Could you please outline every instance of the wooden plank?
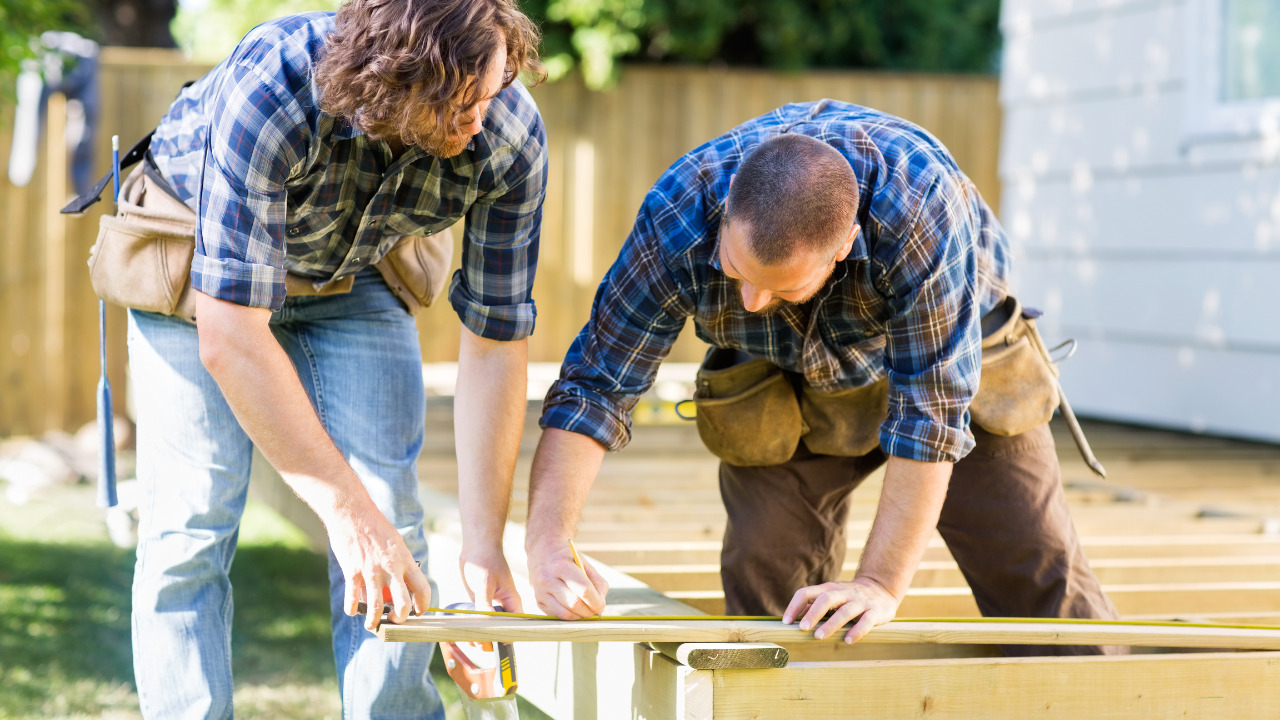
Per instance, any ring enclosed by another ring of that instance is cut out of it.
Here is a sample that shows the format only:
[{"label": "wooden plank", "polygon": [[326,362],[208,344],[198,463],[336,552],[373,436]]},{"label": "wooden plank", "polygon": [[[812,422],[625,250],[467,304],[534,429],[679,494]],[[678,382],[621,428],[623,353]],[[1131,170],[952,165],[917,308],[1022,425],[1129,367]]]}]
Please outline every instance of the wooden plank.
[{"label": "wooden plank", "polygon": [[[1280,582],[1232,582],[1228,583],[1186,583],[1147,585],[1110,585],[1102,587],[1122,615],[1196,616],[1208,612],[1236,612],[1256,614],[1280,612]],[[977,617],[980,613],[968,587],[919,588],[911,587],[898,610],[898,617]],[[719,615],[724,613],[723,594],[719,591],[671,591],[670,596],[711,615]]]},{"label": "wooden plank", "polygon": [[785,667],[789,661],[789,653],[782,647],[773,643],[727,642],[723,643],[691,642],[656,642],[651,644],[655,649],[679,663],[692,668],[704,670],[760,668],[774,668]]},{"label": "wooden plank", "polygon": [[[1215,535],[1228,532],[1244,534],[1263,532],[1266,526],[1262,518],[1236,517],[1215,517],[1197,518],[1193,513],[1182,510],[1174,510],[1166,513],[1148,508],[1118,507],[1099,509],[1095,512],[1073,513],[1075,526],[1080,533],[1104,532],[1166,535],[1180,532]],[[724,521],[713,518],[697,523],[664,520],[660,516],[641,519],[634,518],[624,523],[615,519],[604,521],[585,520],[579,524],[579,536],[586,542],[603,542],[629,540],[638,537],[660,537],[684,541],[717,539],[723,536]],[[865,536],[871,527],[871,518],[869,513],[865,518],[852,520],[846,526],[849,534]]]},{"label": "wooden plank", "polygon": [[67,222],[57,211],[67,194],[68,156],[65,134],[67,101],[65,95],[55,92],[49,97],[46,109],[44,135],[48,168],[45,177],[45,288],[45,331],[43,353],[48,379],[43,400],[43,428],[51,430],[68,427],[67,340],[67,280],[65,270],[67,262]]},{"label": "wooden plank", "polygon": [[1280,714],[1280,694],[1266,690],[1280,684],[1280,653],[1268,652],[1090,658],[1032,658],[850,663],[833,666],[796,666],[775,670],[719,671],[715,679],[715,718],[722,720],[812,717],[831,718],[902,717],[1011,719],[1016,720],[1035,717],[1086,718],[1230,718],[1237,720],[1272,718]]},{"label": "wooden plank", "polygon": [[[1092,500],[1072,503],[1076,524],[1082,532],[1104,532],[1113,528],[1125,528],[1149,533],[1186,532],[1217,535],[1230,530],[1251,534],[1268,532],[1263,509],[1257,506],[1239,508],[1233,512],[1226,509],[1225,501],[1232,497],[1254,501],[1270,500],[1280,504],[1280,486],[1221,494],[1223,502],[1206,505],[1195,492],[1180,493],[1180,500],[1133,493],[1134,501],[1104,502]],[[720,502],[699,502],[695,497],[688,504],[672,500],[665,502],[637,502],[627,505],[596,503],[589,500],[583,511],[582,536],[584,540],[598,541],[608,537],[627,537],[626,528],[633,528],[638,533],[650,532],[665,537],[718,537],[725,522],[725,512]],[[865,535],[874,515],[878,501],[877,489],[859,488],[850,498],[849,532],[853,536]],[[1167,473],[1174,478],[1185,476],[1188,482],[1201,481],[1202,469],[1193,470],[1171,463]],[[523,517],[527,511],[527,503],[512,501],[512,516]],[[1117,463],[1119,476],[1128,474],[1123,463]],[[1271,476],[1261,468],[1258,473],[1265,478]],[[1134,516],[1143,519],[1137,525],[1133,521]]]},{"label": "wooden plank", "polygon": [[851,645],[840,642],[832,643],[803,642],[782,645],[788,652],[790,663],[866,661],[887,661],[998,657],[1004,656],[1000,645],[955,643],[937,644],[895,644],[859,642]]},{"label": "wooden plank", "polygon": [[[1253,533],[1254,534],[1177,535],[1082,536],[1081,541],[1090,559],[1141,557],[1156,558],[1174,558],[1204,556],[1228,557],[1269,556],[1280,553],[1280,537]],[[721,543],[717,540],[685,541],[630,541],[580,542],[579,548],[614,566],[685,564],[695,563],[710,564],[719,562]],[[926,549],[925,560],[945,560],[951,557],[940,537],[934,537]],[[849,538],[848,552],[855,555],[861,552],[865,538]]]},{"label": "wooden plank", "polygon": [[[1105,584],[1161,584],[1199,582],[1280,581],[1280,556],[1241,557],[1148,558],[1144,557],[1095,559],[1090,563],[1099,581]],[[615,569],[664,592],[720,589],[720,568],[718,564],[615,565]],[[912,587],[952,587],[965,585],[965,579],[954,561],[925,560],[921,563],[912,580]],[[839,579],[851,580],[857,568],[858,557],[847,557]]]},{"label": "wooden plank", "polygon": [[17,286],[20,279],[19,270],[22,266],[19,260],[20,250],[25,241],[15,207],[14,197],[18,190],[9,184],[7,171],[12,143],[12,122],[0,126],[0,167],[7,169],[0,178],[0,208],[5,214],[8,238],[0,248],[0,436],[13,434],[22,412],[21,403],[24,395],[21,391],[19,357],[18,353]]},{"label": "wooden plank", "polygon": [[[761,642],[791,645],[806,643],[841,643],[841,635],[821,641],[796,626],[769,620],[619,620],[607,618],[603,620],[567,622],[549,618],[545,620],[477,617],[415,617],[400,625],[384,624],[377,633],[387,642],[495,641],[514,642],[639,642],[712,643]],[[1142,647],[1280,649],[1280,628],[1251,628],[1163,625],[1140,625],[1123,623],[1008,621],[953,622],[900,620],[873,629],[862,642],[892,644],[980,644],[1125,645]]]}]

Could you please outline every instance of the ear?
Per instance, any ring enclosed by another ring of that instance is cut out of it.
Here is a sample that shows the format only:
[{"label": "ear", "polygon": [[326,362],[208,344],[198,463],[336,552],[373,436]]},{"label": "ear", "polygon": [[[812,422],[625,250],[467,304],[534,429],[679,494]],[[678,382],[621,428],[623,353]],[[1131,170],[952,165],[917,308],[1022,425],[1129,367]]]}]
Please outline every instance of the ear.
[{"label": "ear", "polygon": [[835,257],[835,261],[842,261],[848,256],[851,251],[855,239],[860,230],[860,226],[855,222],[845,242],[840,249]]}]

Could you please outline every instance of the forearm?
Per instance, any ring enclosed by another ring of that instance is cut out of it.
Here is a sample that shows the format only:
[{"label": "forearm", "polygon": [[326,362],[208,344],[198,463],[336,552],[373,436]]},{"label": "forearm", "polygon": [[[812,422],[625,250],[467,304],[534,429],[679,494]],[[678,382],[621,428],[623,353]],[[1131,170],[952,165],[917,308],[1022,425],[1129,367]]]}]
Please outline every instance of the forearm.
[{"label": "forearm", "polygon": [[242,307],[201,294],[197,295],[201,357],[245,432],[296,493],[314,510],[327,527],[339,516],[376,509],[363,486],[321,424],[291,362],[268,326],[269,310]]},{"label": "forearm", "polygon": [[888,461],[882,491],[874,521],[855,577],[872,580],[900,602],[904,597],[938,521],[942,505],[945,499],[951,471],[951,463],[924,463],[891,456]]},{"label": "forearm", "polygon": [[598,473],[606,451],[602,445],[591,437],[555,428],[546,428],[541,437],[531,470],[529,506],[527,523],[526,548],[530,550],[538,543],[562,543],[574,535],[588,492]]},{"label": "forearm", "polygon": [[527,376],[527,341],[499,342],[480,338],[463,327],[460,347],[454,418],[459,474],[459,506],[463,521],[464,545],[500,550],[510,502],[512,482],[525,416]]}]

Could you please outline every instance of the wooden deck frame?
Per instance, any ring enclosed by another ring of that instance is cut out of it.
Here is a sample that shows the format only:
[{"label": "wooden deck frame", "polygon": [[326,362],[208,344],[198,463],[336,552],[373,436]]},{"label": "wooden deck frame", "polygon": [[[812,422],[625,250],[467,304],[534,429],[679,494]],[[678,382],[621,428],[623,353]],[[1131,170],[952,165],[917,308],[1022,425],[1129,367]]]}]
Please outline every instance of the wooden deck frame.
[{"label": "wooden deck frame", "polygon": [[[782,645],[841,643],[838,637],[818,641],[813,635],[777,621],[751,620],[647,620],[640,616],[633,620],[566,621],[476,617],[417,617],[399,625],[386,624],[378,631],[383,640],[397,642],[596,642],[671,643],[772,643]],[[914,644],[1126,645],[1136,647],[1240,649],[1280,651],[1280,628],[1269,628],[1171,624],[1151,625],[1121,623],[1012,621],[1004,622],[921,621],[897,620],[873,629],[861,643]]]},{"label": "wooden deck frame", "polygon": [[[1251,719],[1280,716],[1275,692],[1280,652],[1264,648],[1275,647],[1267,630],[1242,630],[1249,640],[1229,636],[1228,628],[1207,628],[1204,638],[1125,638],[1157,649],[1125,657],[1050,657],[1015,659],[995,657],[1001,632],[1020,634],[1029,628],[990,628],[995,634],[975,638],[980,629],[930,628],[931,636],[899,620],[855,646],[810,640],[791,627],[768,630],[796,634],[778,637],[791,663],[776,669],[703,668],[689,643],[663,647],[652,632],[649,643],[599,641],[603,636],[579,638],[582,642],[517,642],[522,694],[554,718],[581,720],[618,717],[679,719],[911,717],[959,718],[1092,717],[1223,717]],[[1110,487],[1069,491],[1089,558],[1118,570],[1108,589],[1130,619],[1170,619],[1280,625],[1280,588],[1272,576],[1248,580],[1249,568],[1268,569],[1280,555],[1280,537],[1262,515],[1217,518],[1160,502],[1132,502]],[[609,533],[581,535],[580,551],[626,566],[716,562],[719,538],[677,539],[710,533],[693,517],[694,531],[641,542],[641,531],[619,541]],[[945,547],[935,538],[925,556],[929,564],[899,616],[958,616],[972,597],[943,574],[952,572]],[[610,612],[693,615],[698,611],[598,562],[613,584]],[[437,578],[455,566],[457,521],[448,519],[451,497],[426,497],[432,511],[432,569]],[[513,570],[522,569],[521,530],[514,526],[507,546]],[[1080,634],[1072,640],[1093,643],[1119,642],[1116,637]],[[716,638],[676,628],[668,638]],[[1189,571],[1193,580],[1168,571],[1198,565],[1206,572]],[[1134,522],[1126,528],[1113,525],[1131,510]],[[862,549],[856,533],[849,544],[851,559]],[[768,635],[738,632],[735,639],[769,639]],[[692,598],[715,610],[716,597]],[[1137,568],[1157,582],[1135,581]],[[640,475],[633,466],[621,474],[632,481]],[[929,583],[928,570],[938,570],[936,583]],[[1219,642],[1236,651],[1214,651]]]},{"label": "wooden deck frame", "polygon": [[694,670],[636,645],[639,680],[628,717],[652,720],[791,720],[798,718],[848,719],[929,717],[939,720],[1023,720],[1027,718],[1231,718],[1235,720],[1262,720],[1280,715],[1280,694],[1257,692],[1280,681],[1280,653],[1241,653],[1092,658],[975,659],[799,664],[776,670]]},{"label": "wooden deck frame", "polygon": [[[933,719],[1024,720],[1028,718],[1228,718],[1246,720],[1280,717],[1280,693],[1263,691],[1280,685],[1280,652],[1112,657],[1017,658],[799,664],[776,670],[715,670],[709,683],[699,678],[682,678],[686,687],[712,686],[712,717],[716,720],[778,720],[805,717],[830,719],[927,717]],[[700,715],[673,716],[690,720]]]}]

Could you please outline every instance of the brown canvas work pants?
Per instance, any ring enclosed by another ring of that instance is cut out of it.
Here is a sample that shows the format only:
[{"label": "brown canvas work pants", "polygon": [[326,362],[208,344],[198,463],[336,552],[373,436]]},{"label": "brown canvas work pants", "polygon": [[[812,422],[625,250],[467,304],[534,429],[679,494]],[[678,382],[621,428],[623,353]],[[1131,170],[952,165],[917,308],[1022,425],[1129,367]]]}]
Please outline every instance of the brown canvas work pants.
[{"label": "brown canvas work pants", "polygon": [[[955,465],[937,528],[967,581],[984,616],[1116,619],[1119,615],[1090,568],[1071,521],[1051,432],[1046,424],[1014,437],[997,436],[971,425],[977,447]],[[860,457],[841,457],[813,454],[802,443],[790,461],[774,466],[741,467],[720,463],[720,491],[729,516],[722,547],[721,572],[728,615],[781,615],[797,589],[839,579],[846,552],[846,522],[851,491],[887,460],[880,448]],[[1090,646],[1004,646],[1006,655],[1050,655],[1125,652],[1122,648]]]}]

